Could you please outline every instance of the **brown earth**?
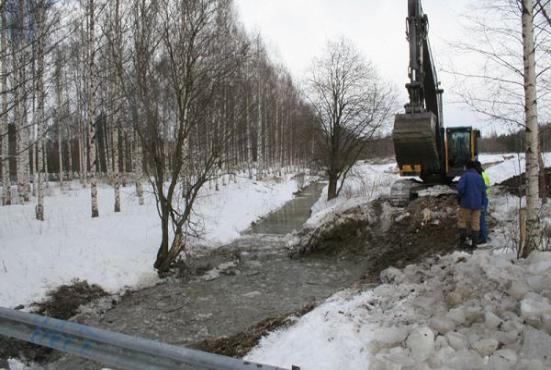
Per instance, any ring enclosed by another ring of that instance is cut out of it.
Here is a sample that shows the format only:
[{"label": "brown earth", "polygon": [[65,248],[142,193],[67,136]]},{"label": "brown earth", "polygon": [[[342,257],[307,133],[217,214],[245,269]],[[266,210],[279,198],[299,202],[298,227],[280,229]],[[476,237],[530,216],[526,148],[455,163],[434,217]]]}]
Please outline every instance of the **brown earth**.
[{"label": "brown earth", "polygon": [[316,307],[312,304],[308,304],[295,312],[291,312],[275,317],[268,318],[252,326],[244,331],[228,337],[208,338],[192,344],[189,347],[208,352],[227,356],[240,358],[244,356],[259,343],[260,339],[269,332],[290,326],[293,322],[293,318],[301,317]]},{"label": "brown earth", "polygon": [[[47,293],[47,298],[41,302],[36,302],[31,305],[36,308],[31,312],[58,319],[66,320],[77,314],[80,306],[91,302],[109,294],[95,284],[89,285],[87,281],[75,280],[69,285],[63,285]],[[42,363],[53,360],[58,355],[51,349],[15,339],[0,336],[0,365],[3,360],[11,358],[22,358],[28,361]]]},{"label": "brown earth", "polygon": [[[515,176],[506,180],[500,184],[504,189],[513,194],[517,196],[524,196],[525,192],[525,184],[526,182],[525,173],[518,176]],[[551,168],[545,168],[545,176],[547,188],[547,197],[551,197]]]}]

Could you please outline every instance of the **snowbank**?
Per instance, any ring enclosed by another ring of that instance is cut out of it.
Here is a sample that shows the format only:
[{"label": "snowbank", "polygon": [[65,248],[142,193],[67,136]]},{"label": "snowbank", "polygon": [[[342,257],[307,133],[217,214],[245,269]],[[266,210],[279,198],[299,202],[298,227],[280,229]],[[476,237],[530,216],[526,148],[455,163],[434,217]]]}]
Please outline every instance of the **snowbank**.
[{"label": "snowbank", "polygon": [[369,354],[365,346],[372,338],[371,326],[366,324],[365,317],[356,314],[368,299],[372,296],[372,292],[355,295],[350,291],[344,291],[333,296],[322,305],[304,316],[288,330],[277,331],[261,340],[260,344],[245,357],[246,360],[262,363],[268,363],[272,365],[287,368],[296,365],[305,370],[311,369],[324,370],[344,369],[353,370],[367,369]]},{"label": "snowbank", "polygon": [[[525,160],[524,162],[525,154],[516,155],[506,156],[508,159],[501,163],[494,166],[488,168],[486,171],[488,173],[492,185],[499,184],[508,179],[521,174],[525,172]],[[551,153],[544,153],[544,162],[546,167],[551,166]]]},{"label": "snowbank", "polygon": [[310,227],[314,227],[321,224],[325,218],[337,212],[341,213],[349,209],[377,198],[381,196],[390,194],[390,188],[393,183],[400,178],[397,172],[395,162],[384,164],[371,164],[367,162],[359,162],[354,165],[346,179],[342,190],[337,198],[327,201],[327,185],[323,190],[319,200],[312,207],[312,214],[305,226]]},{"label": "snowbank", "polygon": [[435,369],[542,369],[551,367],[551,294],[551,252],[535,252],[527,260],[517,261],[509,255],[493,255],[487,251],[478,251],[472,256],[459,252],[418,265],[409,265],[404,270],[388,269],[381,274],[383,283],[374,289],[355,295],[350,292],[342,292],[302,318],[290,329],[267,335],[246,359],[285,366],[293,364],[305,369],[397,369],[404,368]]},{"label": "snowbank", "polygon": [[[138,206],[132,187],[122,188],[122,213],[113,213],[114,196],[112,187],[99,186],[99,203],[100,217],[95,219],[90,218],[90,191],[73,182],[73,189],[60,193],[55,185],[51,185],[49,190],[55,193],[45,198],[46,221],[40,223],[34,219],[34,204],[0,207],[0,306],[11,307],[42,299],[48,290],[77,278],[97,284],[109,291],[116,291],[127,286],[153,283],[157,278],[152,266],[160,240],[160,226],[153,194],[146,194],[145,206]],[[245,178],[239,178],[237,183],[231,182],[217,192],[206,189],[198,201],[196,220],[203,219],[204,235],[200,244],[214,246],[232,241],[257,218],[278,208],[292,198],[297,188],[296,182],[289,177],[284,181],[254,182]]]}]

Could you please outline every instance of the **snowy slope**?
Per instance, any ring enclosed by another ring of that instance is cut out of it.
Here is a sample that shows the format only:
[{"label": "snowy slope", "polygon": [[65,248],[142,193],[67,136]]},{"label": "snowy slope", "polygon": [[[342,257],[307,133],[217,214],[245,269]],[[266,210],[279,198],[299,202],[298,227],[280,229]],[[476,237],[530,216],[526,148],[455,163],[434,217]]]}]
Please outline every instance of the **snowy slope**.
[{"label": "snowy slope", "polygon": [[[512,177],[522,174],[525,170],[524,153],[519,155],[512,155],[507,159],[501,163],[494,166],[490,167],[486,170],[490,178],[492,185],[501,183],[506,180]],[[544,162],[546,167],[551,166],[551,153],[544,153]]]},{"label": "snowy slope", "polygon": [[[160,225],[153,195],[147,193],[145,205],[140,208],[130,186],[122,189],[122,213],[113,213],[113,188],[106,186],[99,186],[100,217],[95,219],[90,218],[90,190],[81,188],[77,183],[72,183],[73,189],[59,194],[56,184],[50,187],[55,194],[45,197],[46,222],[39,222],[34,219],[34,204],[0,207],[0,306],[11,307],[42,299],[47,290],[77,278],[98,284],[108,291],[115,291],[124,287],[155,281],[156,275],[152,267],[160,240]],[[198,201],[196,221],[202,218],[204,226],[204,236],[200,243],[214,246],[231,241],[255,219],[279,207],[292,198],[297,188],[296,181],[288,179],[282,182],[255,182],[241,177],[237,183],[230,183],[218,192],[206,190]]]},{"label": "snowy slope", "polygon": [[324,217],[336,212],[341,212],[358,205],[377,198],[381,196],[390,194],[390,188],[393,183],[400,178],[397,172],[397,167],[395,162],[384,164],[371,164],[367,162],[358,162],[351,170],[345,181],[345,184],[338,197],[330,201],[327,201],[327,185],[323,190],[319,200],[312,207],[312,215],[306,223],[307,226],[314,226],[319,224]]}]

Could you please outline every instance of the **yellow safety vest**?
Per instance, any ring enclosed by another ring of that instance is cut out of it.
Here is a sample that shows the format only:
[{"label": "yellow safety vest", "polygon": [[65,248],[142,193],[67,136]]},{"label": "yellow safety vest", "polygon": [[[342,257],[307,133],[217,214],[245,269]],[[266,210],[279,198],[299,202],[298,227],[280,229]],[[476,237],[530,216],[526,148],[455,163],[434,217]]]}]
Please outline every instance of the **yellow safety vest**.
[{"label": "yellow safety vest", "polygon": [[489,189],[490,185],[490,179],[486,171],[483,171],[482,173],[482,177],[484,181],[486,188],[486,194],[489,195],[490,191]]}]

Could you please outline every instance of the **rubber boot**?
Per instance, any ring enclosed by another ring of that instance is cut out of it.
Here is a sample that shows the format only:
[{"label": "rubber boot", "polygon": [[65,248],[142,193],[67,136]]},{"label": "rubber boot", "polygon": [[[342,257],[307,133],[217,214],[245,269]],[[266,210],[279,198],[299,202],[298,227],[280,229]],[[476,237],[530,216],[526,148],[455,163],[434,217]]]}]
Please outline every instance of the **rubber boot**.
[{"label": "rubber boot", "polygon": [[471,248],[472,250],[476,249],[479,242],[479,231],[473,231],[471,234]]},{"label": "rubber boot", "polygon": [[459,229],[458,230],[459,240],[458,244],[458,248],[461,249],[465,248],[466,244],[465,245],[466,239],[466,229],[461,228]]}]

